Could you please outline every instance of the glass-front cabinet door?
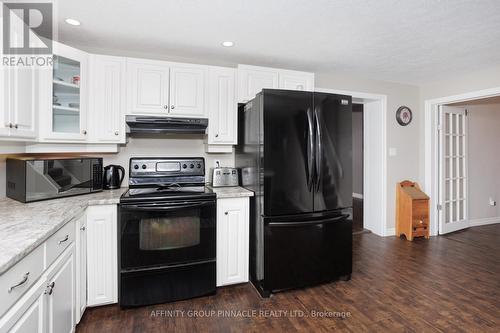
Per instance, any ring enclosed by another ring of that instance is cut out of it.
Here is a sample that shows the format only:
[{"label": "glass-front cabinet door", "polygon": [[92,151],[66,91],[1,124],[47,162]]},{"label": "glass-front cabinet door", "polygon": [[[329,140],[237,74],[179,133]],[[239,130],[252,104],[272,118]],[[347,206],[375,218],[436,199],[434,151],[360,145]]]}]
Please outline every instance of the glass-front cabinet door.
[{"label": "glass-front cabinet door", "polygon": [[87,87],[88,55],[84,52],[75,49],[58,43],[54,43],[54,51],[52,67],[46,71],[46,75],[43,76],[43,84],[46,88],[43,91],[44,106],[40,121],[40,131],[42,140],[52,141],[54,140],[85,141],[87,138]]}]

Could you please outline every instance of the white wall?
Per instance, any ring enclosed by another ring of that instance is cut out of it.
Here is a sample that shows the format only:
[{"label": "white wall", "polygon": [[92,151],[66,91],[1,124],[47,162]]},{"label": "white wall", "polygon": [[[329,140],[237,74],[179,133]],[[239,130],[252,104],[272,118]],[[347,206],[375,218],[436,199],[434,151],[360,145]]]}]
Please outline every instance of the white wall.
[{"label": "white wall", "polygon": [[500,104],[485,104],[481,105],[474,104],[462,106],[468,109],[468,150],[469,156],[468,160],[469,188],[469,216],[470,220],[489,218],[496,218],[500,217],[500,206],[489,206],[489,198],[492,197],[497,203],[500,197]]},{"label": "white wall", "polygon": [[[420,178],[419,169],[419,142],[422,134],[419,132],[420,124],[423,120],[419,113],[420,99],[420,92],[418,87],[410,85],[372,80],[339,73],[316,73],[315,78],[315,87],[380,94],[387,95],[387,147],[393,147],[397,149],[397,155],[393,157],[387,157],[387,228],[390,230],[395,227],[395,193],[396,183],[406,179],[423,183],[423,178]],[[405,127],[400,126],[395,119],[395,115],[397,108],[404,104],[414,111],[414,118],[411,124]]]}]

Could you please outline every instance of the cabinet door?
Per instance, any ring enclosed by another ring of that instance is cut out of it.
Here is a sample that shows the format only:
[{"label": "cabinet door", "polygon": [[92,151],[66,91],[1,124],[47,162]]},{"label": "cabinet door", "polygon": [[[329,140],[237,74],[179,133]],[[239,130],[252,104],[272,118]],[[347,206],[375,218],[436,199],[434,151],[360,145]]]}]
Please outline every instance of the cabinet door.
[{"label": "cabinet door", "polygon": [[0,320],[0,333],[40,333],[45,332],[44,310],[43,306],[45,298],[45,280],[43,280],[34,285]]},{"label": "cabinet door", "polygon": [[277,89],[279,85],[278,78],[279,78],[278,71],[270,68],[251,66],[238,66],[238,102],[246,102],[254,98],[257,93],[266,88],[269,89]]},{"label": "cabinet door", "polygon": [[209,122],[208,144],[237,144],[237,105],[235,97],[235,70],[231,68],[215,67],[209,67],[208,98]]},{"label": "cabinet door", "polygon": [[91,101],[89,113],[93,125],[90,130],[91,140],[97,143],[125,143],[125,120],[124,113],[125,103],[124,103],[126,87],[125,74],[125,69],[126,65],[125,58],[108,56],[92,55],[90,63],[91,77]]},{"label": "cabinet door", "polygon": [[75,325],[75,249],[73,244],[72,244],[55,270],[47,279],[47,312],[46,316],[48,333],[70,333],[74,331]]},{"label": "cabinet door", "polygon": [[87,225],[86,214],[78,219],[76,226],[76,322],[79,322],[86,308],[87,302],[87,240],[86,233],[87,235],[86,226]]},{"label": "cabinet door", "polygon": [[40,104],[42,109],[40,112],[40,141],[59,142],[87,141],[88,134],[87,122],[88,98],[88,54],[84,52],[62,44],[54,42],[53,45],[54,49],[53,66],[49,69],[41,69],[41,77]]},{"label": "cabinet door", "polygon": [[12,124],[10,120],[10,113],[9,100],[10,102],[9,93],[9,88],[8,90],[9,85],[6,81],[8,77],[6,68],[0,64],[0,137],[8,137],[10,134],[10,125]]},{"label": "cabinet door", "polygon": [[314,87],[314,74],[312,73],[295,71],[287,70],[280,70],[279,75],[279,88],[282,89],[292,90],[309,91],[313,91]]},{"label": "cabinet door", "polygon": [[177,116],[196,117],[203,117],[205,114],[205,83],[207,70],[203,67],[196,67],[174,66],[170,70],[170,110],[169,114]]},{"label": "cabinet door", "polygon": [[87,306],[94,306],[115,303],[117,302],[117,267],[118,263],[117,254],[117,209],[116,205],[102,205],[98,206],[90,206],[87,211]]},{"label": "cabinet door", "polygon": [[38,87],[37,76],[37,71],[36,67],[20,67],[11,68],[7,70],[8,79],[7,84],[10,91],[9,95],[10,99],[9,103],[10,115],[9,119],[12,124],[11,137],[24,138],[36,138],[35,120],[37,107],[37,91]]},{"label": "cabinet door", "polygon": [[168,63],[157,61],[134,59],[127,59],[128,103],[128,113],[133,114],[160,114],[167,115],[169,110],[168,106],[169,80],[169,67]]},{"label": "cabinet door", "polygon": [[226,199],[219,199],[217,205],[217,286],[239,283],[243,283],[248,281],[249,240],[249,198],[228,198]]}]

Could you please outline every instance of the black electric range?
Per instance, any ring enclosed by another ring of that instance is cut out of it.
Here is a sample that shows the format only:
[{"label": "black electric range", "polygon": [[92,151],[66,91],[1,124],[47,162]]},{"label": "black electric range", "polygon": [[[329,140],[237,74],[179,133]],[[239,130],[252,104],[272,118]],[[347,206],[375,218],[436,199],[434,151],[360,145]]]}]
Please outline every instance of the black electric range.
[{"label": "black electric range", "polygon": [[131,158],[129,168],[129,190],[121,196],[119,207],[119,304],[123,307],[141,306],[191,298],[216,293],[216,195],[209,189],[205,187],[205,163],[203,158]]}]

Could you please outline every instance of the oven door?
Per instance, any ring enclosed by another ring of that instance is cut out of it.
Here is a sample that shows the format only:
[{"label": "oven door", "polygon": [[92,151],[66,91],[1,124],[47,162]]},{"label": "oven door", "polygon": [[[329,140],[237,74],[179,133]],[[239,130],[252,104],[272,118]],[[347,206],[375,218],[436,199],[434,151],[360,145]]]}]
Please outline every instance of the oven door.
[{"label": "oven door", "polygon": [[120,204],[120,250],[121,272],[154,267],[165,267],[171,265],[215,259],[216,253],[216,203],[214,199],[208,200],[186,201],[187,200],[142,203],[138,204]]}]

